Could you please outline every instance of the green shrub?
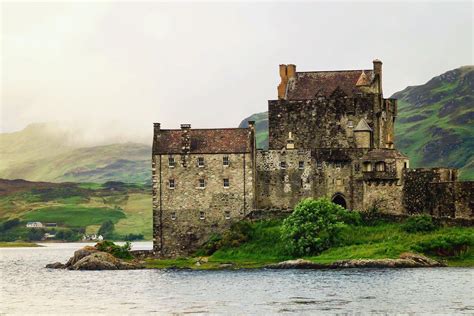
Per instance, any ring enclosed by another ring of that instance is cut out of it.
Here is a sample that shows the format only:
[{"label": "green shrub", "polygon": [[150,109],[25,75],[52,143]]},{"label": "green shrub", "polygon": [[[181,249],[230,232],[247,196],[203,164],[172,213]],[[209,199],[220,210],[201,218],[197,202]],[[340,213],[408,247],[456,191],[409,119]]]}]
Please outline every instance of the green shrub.
[{"label": "green shrub", "polygon": [[14,218],[16,219],[7,220],[0,224],[0,231],[5,231],[10,229],[11,228],[18,226],[20,224],[20,220],[18,218]]},{"label": "green shrub", "polygon": [[77,232],[71,229],[65,228],[61,228],[63,229],[58,229],[55,235],[55,239],[61,240],[72,241],[76,241],[80,239],[81,235]]},{"label": "green shrub", "polygon": [[454,234],[442,236],[438,236],[418,243],[412,248],[416,251],[439,256],[460,256],[464,254],[468,251],[470,247],[474,245],[474,236],[466,233],[462,234]]},{"label": "green shrub", "polygon": [[101,225],[98,231],[98,235],[102,235],[105,238],[111,238],[113,234],[115,228],[113,223],[112,220],[105,220]]},{"label": "green shrub", "polygon": [[433,221],[431,216],[427,215],[415,215],[417,216],[412,216],[407,219],[402,227],[403,230],[410,233],[427,232],[433,231],[437,229],[438,228]]},{"label": "green shrub", "polygon": [[219,249],[224,248],[235,248],[248,241],[251,237],[253,231],[252,226],[250,222],[245,220],[233,223],[228,231],[224,232],[222,235],[218,234],[213,234],[205,244],[201,248],[197,253],[199,255],[211,255]]},{"label": "green shrub", "polygon": [[30,241],[39,241],[43,239],[45,232],[45,230],[40,228],[30,228],[27,234],[27,239]]},{"label": "green shrub", "polygon": [[131,241],[142,240],[144,239],[144,235],[142,234],[135,234],[131,233],[129,234],[124,236],[123,239],[125,241]]},{"label": "green shrub", "polygon": [[288,218],[284,220],[282,227],[282,238],[287,244],[287,249],[290,254],[298,256],[319,254],[321,252],[337,243],[343,228],[348,224],[358,223],[360,220],[360,215],[355,212],[350,212],[324,198],[315,200],[313,199],[306,199],[302,201],[296,206],[294,211]]},{"label": "green shrub", "polygon": [[95,248],[99,250],[100,251],[106,252],[112,254],[114,257],[124,259],[133,259],[133,257],[130,252],[131,248],[131,244],[128,241],[122,246],[117,245],[111,241],[103,240],[105,241],[100,242],[95,245]]}]

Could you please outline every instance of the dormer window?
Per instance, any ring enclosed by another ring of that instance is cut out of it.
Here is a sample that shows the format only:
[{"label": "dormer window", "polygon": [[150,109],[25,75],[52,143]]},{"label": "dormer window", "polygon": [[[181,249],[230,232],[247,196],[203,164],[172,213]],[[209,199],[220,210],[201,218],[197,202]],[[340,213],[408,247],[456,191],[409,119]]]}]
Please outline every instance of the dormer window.
[{"label": "dormer window", "polygon": [[197,163],[198,167],[204,167],[205,163],[204,161],[204,157],[198,157],[198,159]]},{"label": "dormer window", "polygon": [[174,168],[175,166],[175,160],[173,156],[169,156],[168,159],[168,164],[170,168]]}]

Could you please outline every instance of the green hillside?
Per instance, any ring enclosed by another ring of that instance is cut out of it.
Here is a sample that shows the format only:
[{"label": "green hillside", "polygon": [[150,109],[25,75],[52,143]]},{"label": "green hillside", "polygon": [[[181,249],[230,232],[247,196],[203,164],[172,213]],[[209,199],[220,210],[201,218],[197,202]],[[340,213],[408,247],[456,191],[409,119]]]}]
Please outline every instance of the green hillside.
[{"label": "green hillside", "polygon": [[16,133],[0,134],[0,154],[2,158],[0,165],[0,178],[9,179],[24,179],[32,181],[41,181],[62,182],[66,181],[79,182],[94,182],[103,183],[109,181],[118,181],[134,183],[149,183],[151,179],[151,146],[134,143],[126,143],[89,147],[79,147],[72,142],[70,135],[63,133],[50,124],[32,124],[23,130]]},{"label": "green hillside", "polygon": [[[26,228],[26,223],[30,221],[37,221],[45,223],[57,223],[57,227],[51,228],[56,233],[60,231],[72,234],[75,239],[79,238],[84,234],[95,234],[104,221],[111,220],[114,224],[113,239],[122,239],[131,234],[141,235],[148,240],[152,238],[152,221],[151,190],[149,186],[130,184],[119,182],[107,182],[103,184],[85,183],[63,183],[31,182],[23,180],[8,180],[0,179],[0,241],[29,240],[32,229]],[[12,225],[5,225],[6,222],[15,223]]]},{"label": "green hillside", "polygon": [[[446,72],[432,79],[423,85],[409,87],[391,96],[399,100],[398,118],[396,124],[396,147],[409,156],[411,167],[429,167],[442,166],[459,168],[461,172],[461,179],[474,179],[474,66],[466,66]],[[241,122],[239,126],[245,126],[248,120],[256,120],[257,140],[258,148],[268,148],[268,112],[263,112],[252,115]]]}]

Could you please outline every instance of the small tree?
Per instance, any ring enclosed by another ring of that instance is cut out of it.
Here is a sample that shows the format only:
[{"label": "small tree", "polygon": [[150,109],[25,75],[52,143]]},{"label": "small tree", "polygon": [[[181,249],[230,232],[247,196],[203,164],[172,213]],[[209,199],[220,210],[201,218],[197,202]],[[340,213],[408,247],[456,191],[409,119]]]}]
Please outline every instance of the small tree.
[{"label": "small tree", "polygon": [[114,223],[110,220],[106,220],[108,221],[103,222],[101,226],[98,231],[98,234],[103,236],[105,238],[111,238],[112,235],[114,231]]},{"label": "small tree", "polygon": [[306,199],[302,201],[296,206],[294,211],[288,218],[284,220],[282,228],[282,238],[287,242],[287,246],[290,253],[297,256],[317,254],[335,244],[339,238],[341,230],[346,226],[346,223],[355,224],[360,221],[360,215],[355,212],[350,212],[338,205],[331,202],[324,198],[319,199]]}]

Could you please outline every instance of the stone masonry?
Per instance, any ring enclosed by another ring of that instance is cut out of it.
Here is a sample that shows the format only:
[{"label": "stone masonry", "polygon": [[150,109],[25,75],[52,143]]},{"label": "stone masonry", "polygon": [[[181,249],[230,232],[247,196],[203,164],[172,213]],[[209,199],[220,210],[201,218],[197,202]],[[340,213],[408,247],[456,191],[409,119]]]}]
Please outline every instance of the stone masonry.
[{"label": "stone masonry", "polygon": [[461,218],[470,220],[474,219],[474,182],[457,182],[457,170],[444,168],[424,169],[409,169],[409,158],[395,149],[394,126],[397,114],[397,100],[383,98],[382,85],[382,61],[374,60],[372,69],[360,70],[296,72],[296,65],[279,65],[281,83],[277,87],[278,99],[268,101],[269,117],[269,150],[256,150],[254,122],[249,122],[249,128],[193,129],[187,123],[175,130],[164,130],[155,122],[153,149],[153,193],[154,251],[164,257],[186,255],[197,249],[213,234],[222,234],[234,222],[247,218],[254,218],[253,214],[274,214],[278,217],[289,212],[301,199],[325,197],[351,210],[364,210],[376,206],[382,211],[393,215],[428,213],[437,217]]}]

